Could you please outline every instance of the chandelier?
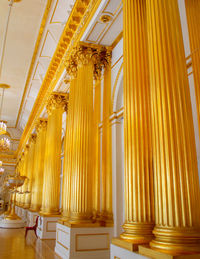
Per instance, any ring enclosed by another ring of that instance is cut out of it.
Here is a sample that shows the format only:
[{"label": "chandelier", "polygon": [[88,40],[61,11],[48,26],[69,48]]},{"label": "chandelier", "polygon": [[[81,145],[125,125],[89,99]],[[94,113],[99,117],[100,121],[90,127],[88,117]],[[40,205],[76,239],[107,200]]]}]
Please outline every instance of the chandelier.
[{"label": "chandelier", "polygon": [[5,123],[2,121],[0,123],[0,135],[7,133],[6,132],[6,128],[7,128]]},{"label": "chandelier", "polygon": [[10,147],[10,140],[8,138],[4,137],[5,138],[1,138],[0,141],[0,150],[6,152],[4,151],[8,151]]},{"label": "chandelier", "polygon": [[1,167],[0,170],[0,177],[3,173],[4,175],[4,168]]}]

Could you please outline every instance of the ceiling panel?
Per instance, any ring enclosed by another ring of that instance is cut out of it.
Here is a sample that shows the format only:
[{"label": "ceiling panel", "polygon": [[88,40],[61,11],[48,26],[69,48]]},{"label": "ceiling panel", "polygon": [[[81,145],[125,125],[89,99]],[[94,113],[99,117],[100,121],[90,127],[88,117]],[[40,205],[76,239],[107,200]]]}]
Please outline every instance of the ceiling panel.
[{"label": "ceiling panel", "polygon": [[[25,85],[27,75],[32,58],[33,53],[40,26],[41,20],[44,10],[45,6],[45,2],[38,0],[22,0],[21,2],[15,3],[13,5],[11,12],[8,28],[7,38],[5,48],[5,53],[3,61],[2,72],[0,76],[0,83],[10,84],[11,88],[7,90],[6,89],[4,103],[2,114],[2,118],[8,121],[8,126],[16,126],[12,124],[16,119]],[[4,32],[5,30],[7,17],[9,9],[9,0],[1,0],[0,9],[0,49],[2,49]]]}]

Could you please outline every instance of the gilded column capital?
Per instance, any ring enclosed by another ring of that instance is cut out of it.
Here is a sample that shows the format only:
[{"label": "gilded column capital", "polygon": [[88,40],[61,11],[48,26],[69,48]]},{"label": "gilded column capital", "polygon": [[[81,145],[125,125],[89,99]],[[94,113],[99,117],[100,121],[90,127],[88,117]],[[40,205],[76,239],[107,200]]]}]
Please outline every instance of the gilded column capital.
[{"label": "gilded column capital", "polygon": [[29,143],[30,147],[33,143],[37,143],[36,142],[37,135],[35,134],[31,134],[31,136],[29,138]]},{"label": "gilded column capital", "polygon": [[105,47],[102,47],[102,48],[95,50],[93,54],[94,72],[94,80],[99,80],[101,77],[101,73],[103,69],[104,69],[111,64],[111,62],[112,52]]},{"label": "gilded column capital", "polygon": [[24,151],[24,155],[27,155],[28,151],[30,146],[27,144],[26,145]]},{"label": "gilded column capital", "polygon": [[77,77],[78,68],[84,65],[86,65],[90,63],[88,62],[92,62],[94,67],[94,71],[93,72],[94,76],[94,80],[98,80],[101,78],[101,74],[102,70],[110,64],[111,64],[112,51],[107,47],[101,47],[93,45],[83,44],[85,43],[79,43],[72,51],[72,53],[70,57],[66,61],[66,70],[69,76],[73,79]]},{"label": "gilded column capital", "polygon": [[78,67],[77,69],[77,63],[74,57],[73,56],[69,58],[66,62],[66,70],[68,75],[70,76],[71,80],[76,78],[77,76]]},{"label": "gilded column capital", "polygon": [[81,44],[77,44],[79,45],[74,49],[75,52],[74,57],[78,65],[78,67],[82,67],[81,66],[89,64],[89,63],[92,59],[92,58],[94,51],[91,47],[88,47]]},{"label": "gilded column capital", "polygon": [[35,126],[36,129],[37,134],[38,133],[42,130],[47,128],[47,119],[40,118],[40,120],[39,118],[36,124],[36,128]]},{"label": "gilded column capital", "polygon": [[63,108],[63,111],[67,111],[69,96],[69,94],[65,93],[66,94],[62,93],[55,92],[53,93],[52,93],[48,100],[48,103],[46,107],[47,112],[49,115],[53,112],[51,111],[54,110],[58,109]]}]

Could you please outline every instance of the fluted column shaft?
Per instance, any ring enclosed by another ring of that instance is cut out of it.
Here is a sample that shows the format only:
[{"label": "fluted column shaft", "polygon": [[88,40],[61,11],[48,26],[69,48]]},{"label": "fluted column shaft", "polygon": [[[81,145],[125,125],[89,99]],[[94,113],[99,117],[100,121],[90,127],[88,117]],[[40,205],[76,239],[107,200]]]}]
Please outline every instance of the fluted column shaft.
[{"label": "fluted column shaft", "polygon": [[[26,177],[27,177],[28,171],[28,157],[29,149],[29,145],[26,145],[24,155],[24,174],[22,174]],[[26,192],[27,190],[28,178],[26,178],[22,187],[22,193],[23,191],[22,198],[22,206],[25,207]]]},{"label": "fluted column shaft", "polygon": [[120,237],[137,244],[149,242],[152,238],[152,233],[154,218],[154,214],[152,184],[153,183],[152,174],[151,133],[150,118],[150,91],[148,66],[147,39],[146,12],[146,0],[124,0],[123,4],[124,48],[124,147],[125,193],[125,222],[123,226],[125,232]]},{"label": "fluted column shaft", "polygon": [[[16,169],[16,173],[19,174],[20,174],[20,167],[21,159],[19,159],[17,163]],[[18,206],[20,202],[20,194],[18,193],[16,193],[16,205]],[[20,188],[17,188],[18,191],[20,191]]]},{"label": "fluted column shaft", "polygon": [[39,119],[36,126],[37,139],[35,147],[34,160],[34,168],[35,180],[34,185],[32,189],[32,198],[30,211],[40,211],[41,205],[42,205],[43,185],[44,164],[44,162],[45,152],[44,152],[46,145],[46,136],[47,124],[47,120],[43,119]]},{"label": "fluted column shaft", "polygon": [[101,118],[101,74],[95,78],[95,88],[94,107],[94,155],[94,165],[93,186],[93,193],[94,197],[93,202],[93,209],[98,215],[100,212],[100,140],[99,125]]},{"label": "fluted column shaft", "polygon": [[[20,164],[19,173],[21,176],[24,176],[24,159],[25,161],[24,156],[24,151],[21,156]],[[21,186],[19,192],[20,190],[19,205],[20,207],[23,206],[23,196],[22,192],[23,190],[23,186]]]},{"label": "fluted column shaft", "polygon": [[110,120],[111,112],[112,114],[111,97],[111,58],[109,58],[109,62],[108,63],[104,69],[104,80],[103,103],[103,114],[102,137],[102,214],[101,212],[102,218],[106,221],[108,221],[112,222],[113,218],[112,209],[112,141]]},{"label": "fluted column shaft", "polygon": [[29,208],[31,204],[32,187],[33,179],[33,174],[35,159],[35,149],[36,135],[34,134],[32,134],[29,140],[29,146],[30,146],[28,154],[28,158],[27,173],[28,180],[27,187],[27,191],[30,192],[26,194],[25,201],[25,208]]},{"label": "fluted column shaft", "polygon": [[63,177],[63,186],[62,191],[63,189],[62,196],[62,219],[67,221],[70,217],[70,213],[71,195],[71,170],[73,158],[73,130],[74,116],[73,112],[75,104],[74,100],[75,96],[75,82],[74,78],[73,78],[70,83],[70,92],[69,97],[68,112],[66,120],[66,131],[64,149],[64,156]]},{"label": "fluted column shaft", "polygon": [[75,95],[73,100],[76,104],[73,111],[74,120],[73,129],[73,160],[71,170],[71,211],[70,218],[72,221],[76,221],[80,222],[89,219],[91,215],[92,211],[92,200],[91,189],[90,185],[93,173],[92,162],[90,158],[92,155],[92,138],[93,102],[93,65],[91,57],[91,49],[79,47],[76,53],[77,57],[78,71],[75,86]]},{"label": "fluted column shaft", "polygon": [[147,0],[147,6],[149,50],[150,77],[151,91],[153,130],[153,144],[155,200],[155,216],[156,226],[154,230],[155,239],[151,243],[151,247],[173,253],[183,253],[200,251],[200,207],[196,204],[200,204],[200,195],[194,133],[192,112],[184,49],[180,19],[179,14],[178,1],[170,0]]},{"label": "fluted column shaft", "polygon": [[67,100],[67,95],[62,94],[58,93],[53,93],[50,98],[48,102],[47,109],[48,115],[48,122],[46,136],[45,156],[44,161],[44,171],[43,188],[42,203],[41,214],[52,215],[59,214],[60,183],[61,158],[61,148],[62,126],[62,114],[66,108]]},{"label": "fluted column shaft", "polygon": [[200,16],[199,18],[200,10],[200,2],[197,0],[185,0],[186,11],[187,15],[187,21],[189,33],[192,62],[193,74],[194,75],[195,89],[196,94],[197,106],[198,113],[199,127],[200,129]]},{"label": "fluted column shaft", "polygon": [[[67,119],[64,166],[63,193],[63,219],[70,221],[72,223],[84,223],[92,220],[95,221],[100,208],[100,198],[99,193],[100,187],[99,176],[99,164],[100,166],[99,156],[98,125],[100,118],[100,80],[102,69],[105,62],[107,65],[107,52],[106,48],[101,49],[90,47],[80,43],[72,52],[71,56],[67,62],[67,72],[71,77],[69,107]],[[95,77],[96,82],[95,86],[99,89],[95,89],[95,97],[93,100],[93,77]],[[96,116],[94,119],[94,110]]]}]

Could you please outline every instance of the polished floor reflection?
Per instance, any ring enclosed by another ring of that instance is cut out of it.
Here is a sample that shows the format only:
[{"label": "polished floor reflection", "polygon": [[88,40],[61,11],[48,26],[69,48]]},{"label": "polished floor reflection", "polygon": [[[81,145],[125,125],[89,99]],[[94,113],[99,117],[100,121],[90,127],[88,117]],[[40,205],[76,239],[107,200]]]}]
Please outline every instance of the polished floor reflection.
[{"label": "polished floor reflection", "polygon": [[0,232],[0,258],[3,259],[42,259],[46,258],[51,259],[56,259],[60,258],[54,252],[55,241],[53,240],[43,240],[37,239],[32,231],[29,231],[26,240],[24,236],[25,232],[24,229],[2,229],[1,227]]}]

